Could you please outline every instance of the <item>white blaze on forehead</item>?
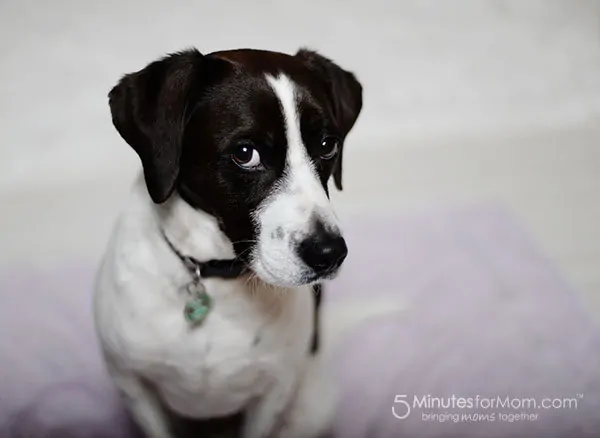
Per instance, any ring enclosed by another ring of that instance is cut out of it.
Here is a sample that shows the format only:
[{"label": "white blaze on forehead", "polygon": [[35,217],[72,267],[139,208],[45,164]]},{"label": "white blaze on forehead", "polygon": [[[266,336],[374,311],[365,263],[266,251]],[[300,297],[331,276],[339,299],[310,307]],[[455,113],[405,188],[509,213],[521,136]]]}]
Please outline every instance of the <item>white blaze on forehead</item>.
[{"label": "white blaze on forehead", "polygon": [[267,74],[267,80],[273,89],[280,103],[283,114],[288,145],[287,158],[287,164],[291,166],[302,164],[303,161],[308,161],[308,157],[302,140],[300,126],[300,117],[298,112],[295,86],[291,80],[285,75],[281,75],[276,78]]},{"label": "white blaze on forehead", "polygon": [[281,74],[277,77],[266,75],[267,79],[279,101],[283,115],[287,140],[286,175],[286,189],[291,192],[296,192],[302,197],[303,201],[312,203],[313,207],[328,208],[329,202],[313,163],[310,158],[302,139],[300,124],[300,115],[298,109],[298,102],[295,84],[285,74]]},{"label": "white blaze on forehead", "polygon": [[312,272],[300,258],[297,250],[299,245],[304,239],[309,238],[313,228],[312,219],[319,219],[327,229],[338,230],[337,222],[326,193],[315,167],[303,142],[300,126],[300,113],[298,107],[298,97],[295,85],[287,76],[281,74],[276,77],[267,74],[266,78],[279,102],[284,122],[287,144],[286,158],[283,178],[275,185],[271,194],[265,198],[261,205],[254,213],[254,219],[259,227],[258,243],[252,257],[252,267],[260,278],[270,283],[289,286],[301,284],[308,272]]}]

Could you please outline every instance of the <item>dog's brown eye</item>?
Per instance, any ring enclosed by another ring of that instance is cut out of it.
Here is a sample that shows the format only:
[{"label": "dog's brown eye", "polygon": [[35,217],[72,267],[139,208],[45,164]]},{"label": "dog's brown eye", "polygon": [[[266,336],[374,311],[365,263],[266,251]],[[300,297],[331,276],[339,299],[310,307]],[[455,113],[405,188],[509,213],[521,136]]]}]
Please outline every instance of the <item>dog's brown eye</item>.
[{"label": "dog's brown eye", "polygon": [[246,169],[254,169],[260,167],[261,163],[260,156],[257,150],[248,144],[243,144],[238,146],[232,154],[232,160],[239,166]]},{"label": "dog's brown eye", "polygon": [[337,137],[327,136],[322,141],[321,146],[320,157],[325,160],[331,159],[335,156],[339,149],[340,141]]}]

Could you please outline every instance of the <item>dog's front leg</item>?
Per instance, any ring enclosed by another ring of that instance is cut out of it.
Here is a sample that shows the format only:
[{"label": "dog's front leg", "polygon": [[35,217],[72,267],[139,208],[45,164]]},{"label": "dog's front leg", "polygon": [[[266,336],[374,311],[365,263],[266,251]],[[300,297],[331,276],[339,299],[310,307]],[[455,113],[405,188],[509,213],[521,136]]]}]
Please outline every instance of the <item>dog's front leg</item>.
[{"label": "dog's front leg", "polygon": [[265,438],[273,436],[274,432],[281,420],[284,412],[292,396],[295,381],[293,379],[286,382],[279,382],[275,384],[263,395],[252,403],[246,411],[242,438]]},{"label": "dog's front leg", "polygon": [[277,432],[277,438],[321,438],[330,435],[338,395],[333,380],[329,374],[322,354],[318,354],[310,358],[291,400],[287,407],[282,425]]},{"label": "dog's front leg", "polygon": [[170,431],[167,419],[159,401],[155,393],[148,388],[137,376],[130,374],[125,374],[111,369],[111,375],[124,397],[126,405],[136,424],[141,430],[145,438],[174,438]]}]

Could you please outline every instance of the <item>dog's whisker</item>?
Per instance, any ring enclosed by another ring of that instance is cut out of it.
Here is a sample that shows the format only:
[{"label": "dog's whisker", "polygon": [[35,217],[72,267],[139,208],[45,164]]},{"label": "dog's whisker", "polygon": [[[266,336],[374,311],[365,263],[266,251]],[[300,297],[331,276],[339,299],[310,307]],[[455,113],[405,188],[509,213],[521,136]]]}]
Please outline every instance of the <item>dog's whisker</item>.
[{"label": "dog's whisker", "polygon": [[231,242],[233,246],[234,245],[240,243],[258,243],[258,240],[254,239],[247,239],[245,240],[240,240]]}]

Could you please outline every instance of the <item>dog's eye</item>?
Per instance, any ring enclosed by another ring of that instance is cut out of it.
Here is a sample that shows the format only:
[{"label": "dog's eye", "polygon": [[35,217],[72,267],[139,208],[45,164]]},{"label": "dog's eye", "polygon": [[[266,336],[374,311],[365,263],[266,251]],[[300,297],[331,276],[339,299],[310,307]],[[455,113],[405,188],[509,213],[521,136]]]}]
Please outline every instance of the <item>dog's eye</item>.
[{"label": "dog's eye", "polygon": [[329,160],[335,156],[339,149],[340,144],[340,140],[338,138],[331,136],[327,136],[322,140],[321,144],[320,157],[325,160]]},{"label": "dog's eye", "polygon": [[248,144],[242,144],[238,145],[232,154],[232,159],[234,163],[241,167],[245,169],[255,169],[261,167],[261,161],[260,156],[257,150],[252,146]]}]

